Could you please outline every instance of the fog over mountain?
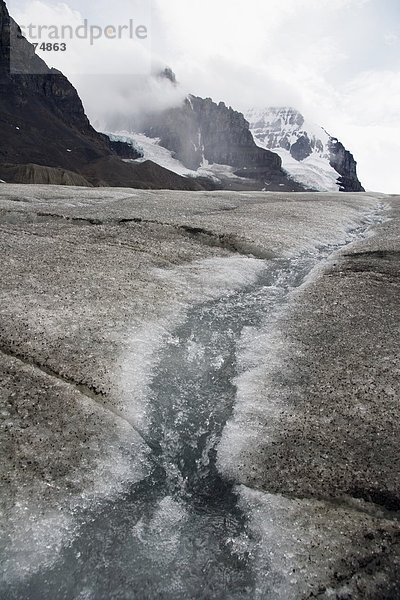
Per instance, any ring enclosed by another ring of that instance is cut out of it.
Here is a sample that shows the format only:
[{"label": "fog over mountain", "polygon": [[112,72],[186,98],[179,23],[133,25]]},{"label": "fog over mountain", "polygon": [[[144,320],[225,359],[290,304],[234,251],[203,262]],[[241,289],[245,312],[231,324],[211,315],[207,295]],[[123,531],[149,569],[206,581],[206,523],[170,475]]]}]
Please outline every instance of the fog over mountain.
[{"label": "fog over mountain", "polygon": [[[396,172],[400,150],[400,5],[396,0],[251,0],[244,4],[236,0],[221,0],[217,3],[206,0],[192,0],[189,10],[185,0],[154,0],[149,29],[149,45],[120,45],[109,52],[102,40],[96,46],[97,56],[101,56],[103,75],[76,74],[76,64],[65,63],[62,70],[77,87],[91,120],[100,127],[106,114],[137,110],[145,106],[168,108],[182,101],[181,91],[223,102],[243,112],[250,107],[293,106],[309,119],[334,132],[346,147],[351,147],[358,160],[360,177],[367,188],[393,192],[399,187]],[[19,22],[39,14],[58,21],[63,10],[73,10],[74,18],[85,17],[97,23],[99,13],[111,23],[124,22],[129,16],[147,20],[146,11],[151,3],[121,1],[111,6],[103,1],[94,5],[86,0],[69,2],[70,8],[53,0],[10,0],[10,8]],[[146,78],[152,68],[156,71],[160,66],[170,65],[178,75],[182,89],[176,92]]]}]

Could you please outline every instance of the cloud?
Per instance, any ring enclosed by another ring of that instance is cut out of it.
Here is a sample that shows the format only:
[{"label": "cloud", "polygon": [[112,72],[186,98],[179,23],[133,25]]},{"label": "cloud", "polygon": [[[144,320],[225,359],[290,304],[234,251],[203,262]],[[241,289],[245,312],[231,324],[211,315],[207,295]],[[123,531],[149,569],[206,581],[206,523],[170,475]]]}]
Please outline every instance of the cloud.
[{"label": "cloud", "polygon": [[[73,76],[72,81],[80,92],[87,112],[95,128],[104,131],[118,131],[122,130],[135,131],[140,124],[140,117],[145,113],[150,113],[164,110],[181,104],[188,92],[184,87],[175,87],[167,80],[161,79],[154,74],[153,76]],[[161,72],[161,65],[160,65],[156,71]]]},{"label": "cloud", "polygon": [[343,110],[354,118],[356,118],[360,125],[365,124],[380,124],[384,125],[400,123],[400,69],[396,71],[366,71],[361,73],[356,77],[344,88],[343,99]]},{"label": "cloud", "polygon": [[389,32],[385,34],[384,35],[384,40],[386,45],[391,46],[398,46],[400,42],[400,36],[398,33],[394,32]]},{"label": "cloud", "polygon": [[356,125],[347,125],[344,129],[344,134],[342,138],[351,148],[358,163],[358,172],[360,178],[367,190],[388,193],[400,193],[399,175],[400,149],[400,125],[395,126],[373,125],[364,126]]},{"label": "cloud", "polygon": [[[151,51],[150,38],[143,29],[150,26],[150,3],[146,1],[132,0],[128,3],[123,0],[119,0],[117,12],[110,13],[109,4],[101,0],[97,0],[97,11],[93,13],[91,4],[84,0],[80,4],[79,8],[74,7],[74,3],[56,2],[52,0],[8,0],[11,14],[21,27],[24,35],[31,43],[38,43],[37,52],[44,61],[70,76],[76,75],[97,74],[143,75],[151,73]],[[51,43],[66,44],[62,50],[41,50],[41,43]]]},{"label": "cloud", "polygon": [[[244,110],[251,106],[293,105],[342,140],[355,153],[364,185],[377,188],[375,173],[385,173],[384,179],[394,185],[395,181],[388,177],[388,160],[393,171],[399,169],[396,162],[400,99],[400,54],[398,50],[400,11],[398,0],[246,0],[168,0],[153,0],[153,14],[151,22],[151,46],[134,49],[126,45],[100,46],[98,53],[92,56],[98,75],[89,77],[76,74],[74,60],[90,64],[88,57],[71,55],[62,68],[79,90],[90,118],[100,127],[106,122],[122,123],[124,119],[127,127],[143,109],[161,109],[178,104],[187,92],[223,101],[235,108]],[[121,20],[133,14],[136,3],[147,9],[151,0],[120,0],[116,3],[100,0],[95,4],[88,0],[69,0],[67,4],[49,0],[11,0],[11,4],[42,15],[47,11],[68,10],[81,17]],[[178,89],[156,79],[123,74],[120,69],[126,68],[130,61],[155,72],[168,64],[176,73],[182,87]],[[370,152],[366,152],[367,136],[377,136],[377,141],[369,140]],[[43,7],[38,11],[37,2]]]}]

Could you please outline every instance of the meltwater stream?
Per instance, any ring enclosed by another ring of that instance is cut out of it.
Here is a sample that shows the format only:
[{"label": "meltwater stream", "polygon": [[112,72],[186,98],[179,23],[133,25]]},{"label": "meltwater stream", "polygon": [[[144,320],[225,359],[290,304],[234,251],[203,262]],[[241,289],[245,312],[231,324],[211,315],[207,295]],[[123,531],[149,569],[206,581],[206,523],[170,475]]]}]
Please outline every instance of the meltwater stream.
[{"label": "meltwater stream", "polygon": [[233,483],[223,479],[216,468],[216,450],[225,424],[232,414],[236,391],[235,386],[237,346],[244,327],[259,327],[285,303],[290,291],[301,284],[310,271],[337,248],[328,246],[318,252],[292,260],[269,260],[255,284],[190,309],[183,324],[175,330],[159,353],[151,386],[151,437],[154,450],[153,470],[148,478],[132,486],[129,493],[103,507],[99,513],[85,516],[78,537],[61,554],[51,568],[37,573],[7,592],[7,598],[37,600],[217,599],[222,598],[237,599],[254,597],[254,539],[238,506]]}]

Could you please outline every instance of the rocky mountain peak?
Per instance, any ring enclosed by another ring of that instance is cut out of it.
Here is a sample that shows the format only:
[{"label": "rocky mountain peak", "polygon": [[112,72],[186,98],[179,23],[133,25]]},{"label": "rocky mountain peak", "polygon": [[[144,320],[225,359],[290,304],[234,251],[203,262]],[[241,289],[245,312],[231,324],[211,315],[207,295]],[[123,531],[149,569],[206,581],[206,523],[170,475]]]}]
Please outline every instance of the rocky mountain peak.
[{"label": "rocky mountain peak", "polygon": [[299,111],[292,107],[270,107],[267,112],[265,109],[258,109],[254,108],[247,111],[246,115],[249,121],[258,125],[259,126],[267,126],[272,130],[278,131],[287,130],[292,130],[295,128],[302,127],[304,122],[304,118]]},{"label": "rocky mountain peak", "polygon": [[172,152],[174,157],[183,163],[185,167],[194,170],[207,164],[227,165],[234,168],[240,177],[257,180],[260,189],[271,186],[277,190],[280,186],[296,190],[302,188],[287,178],[281,168],[281,160],[277,154],[257,146],[250,131],[248,122],[243,114],[228,106],[223,102],[216,103],[210,98],[204,98],[188,95],[181,106],[148,116],[142,131],[151,138],[158,138],[160,145]]},{"label": "rocky mountain peak", "polygon": [[178,85],[177,79],[175,74],[171,68],[170,67],[166,67],[157,74],[160,79],[164,79],[170,81],[174,86]]},{"label": "rocky mountain peak", "polygon": [[271,107],[266,109],[251,109],[245,113],[250,124],[250,128],[256,142],[260,147],[268,149],[278,153],[282,160],[283,167],[294,179],[307,186],[322,191],[364,191],[358,179],[355,159],[337,139],[328,134],[323,128],[305,119],[299,111],[291,107]]}]

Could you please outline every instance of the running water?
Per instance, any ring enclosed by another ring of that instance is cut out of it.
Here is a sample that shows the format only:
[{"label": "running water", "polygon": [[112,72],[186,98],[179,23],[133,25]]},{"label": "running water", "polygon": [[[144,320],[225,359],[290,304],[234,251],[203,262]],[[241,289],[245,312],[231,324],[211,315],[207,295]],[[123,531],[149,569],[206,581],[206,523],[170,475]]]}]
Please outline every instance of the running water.
[{"label": "running water", "polygon": [[[159,351],[150,388],[151,424],[149,428],[153,453],[153,467],[150,477],[131,487],[130,493],[103,507],[100,513],[82,515],[79,537],[66,547],[52,567],[7,590],[5,598],[39,600],[162,598],[168,599],[253,598],[255,589],[254,550],[256,542],[238,505],[233,482],[223,479],[216,466],[217,447],[225,424],[232,414],[236,392],[234,381],[237,374],[237,348],[244,328],[259,328],[285,305],[291,291],[301,285],[314,267],[338,248],[326,247],[314,253],[290,260],[276,259],[263,262],[265,267],[255,284],[192,308],[188,311],[185,322],[174,331]],[[363,233],[361,229],[352,233],[351,240]]]}]

